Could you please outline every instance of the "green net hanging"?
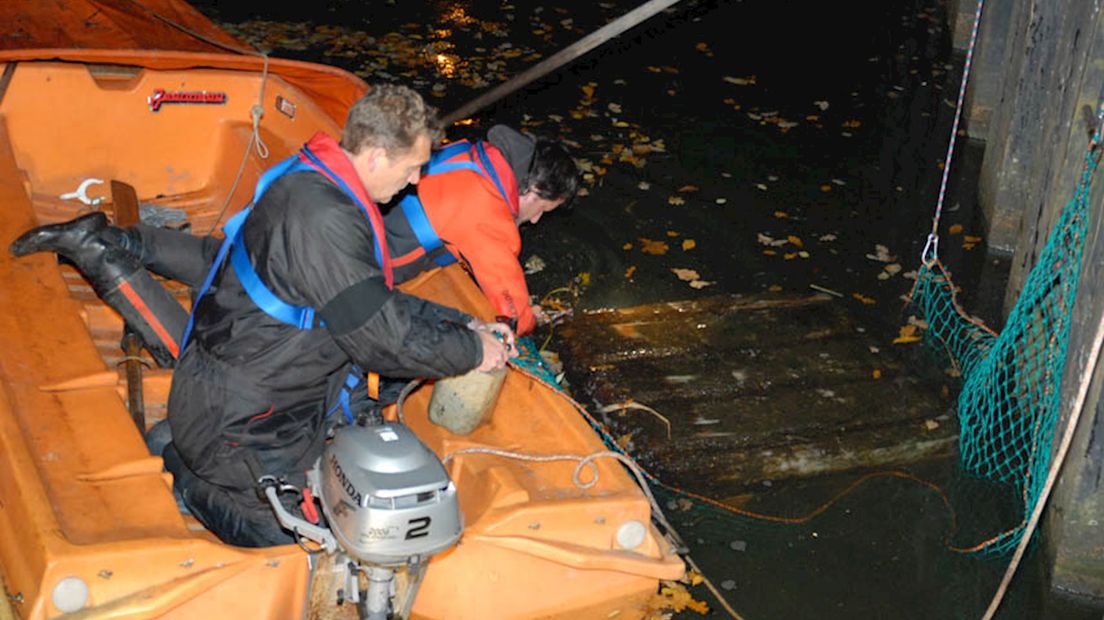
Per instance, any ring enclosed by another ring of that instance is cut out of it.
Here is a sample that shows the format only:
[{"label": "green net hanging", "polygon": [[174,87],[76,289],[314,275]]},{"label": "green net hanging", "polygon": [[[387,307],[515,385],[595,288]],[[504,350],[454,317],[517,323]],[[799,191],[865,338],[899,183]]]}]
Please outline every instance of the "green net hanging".
[{"label": "green net hanging", "polygon": [[958,305],[950,276],[939,260],[924,258],[910,301],[926,322],[925,343],[949,356],[964,380],[958,401],[961,466],[969,475],[1022,489],[1024,519],[1019,525],[969,549],[982,554],[1003,555],[1018,546],[1027,523],[1042,492],[1051,459],[1053,437],[1060,411],[1060,385],[1066,358],[1071,313],[1077,290],[1082,254],[1089,216],[1088,202],[1091,179],[1097,164],[1094,145],[1087,151],[1081,179],[1070,201],[1065,205],[999,336],[970,316]]}]

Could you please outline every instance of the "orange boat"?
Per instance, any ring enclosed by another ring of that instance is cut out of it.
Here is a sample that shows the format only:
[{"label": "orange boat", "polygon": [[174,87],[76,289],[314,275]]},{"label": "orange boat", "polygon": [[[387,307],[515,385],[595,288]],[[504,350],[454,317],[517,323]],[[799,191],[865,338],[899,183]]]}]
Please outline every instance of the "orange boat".
[{"label": "orange boat", "polygon": [[[313,584],[318,578],[318,545],[246,549],[225,545],[178,509],[160,458],[150,456],[127,408],[121,318],[98,299],[78,272],[46,253],[15,260],[0,252],[0,572],[6,597],[0,600],[0,617],[45,618],[69,613],[84,618],[260,618],[327,617],[338,611],[338,601]],[[247,204],[258,176],[320,130],[337,135],[347,108],[367,87],[358,77],[335,68],[231,51],[246,47],[177,0],[61,0],[49,3],[9,1],[0,11],[10,33],[0,37],[0,235],[3,246],[33,225],[66,220],[95,208],[113,214],[110,180],[133,185],[142,204],[184,214],[193,231],[203,234]],[[458,544],[432,558],[413,599],[412,618],[640,618],[661,581],[681,578],[686,566],[651,521],[653,506],[631,475],[616,459],[594,459],[598,480],[590,489],[573,483],[577,462],[524,460],[464,450],[488,448],[532,455],[571,454],[583,457],[606,449],[570,397],[525,371],[510,369],[490,420],[468,435],[455,435],[428,420],[429,386],[411,393],[404,407],[406,424],[442,460],[455,487],[465,527]],[[404,289],[487,318],[494,314],[476,286],[458,266],[423,274]],[[172,371],[150,367],[141,375],[147,427],[163,417]],[[189,292],[179,285],[173,290],[186,306]]]}]

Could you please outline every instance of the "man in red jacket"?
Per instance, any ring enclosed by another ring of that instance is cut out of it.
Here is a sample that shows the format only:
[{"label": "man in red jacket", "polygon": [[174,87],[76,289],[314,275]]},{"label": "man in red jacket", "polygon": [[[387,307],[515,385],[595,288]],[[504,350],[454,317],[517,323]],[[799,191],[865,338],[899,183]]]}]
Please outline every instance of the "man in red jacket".
[{"label": "man in red jacket", "polygon": [[519,336],[531,332],[543,314],[539,305],[531,305],[523,268],[518,259],[521,247],[518,227],[525,222],[536,224],[544,214],[573,199],[579,185],[577,166],[562,146],[546,139],[535,139],[501,124],[490,128],[485,141],[459,141],[444,146],[434,154],[420,181],[385,216],[389,243],[393,244],[397,274],[462,261],[504,322],[511,323]]}]

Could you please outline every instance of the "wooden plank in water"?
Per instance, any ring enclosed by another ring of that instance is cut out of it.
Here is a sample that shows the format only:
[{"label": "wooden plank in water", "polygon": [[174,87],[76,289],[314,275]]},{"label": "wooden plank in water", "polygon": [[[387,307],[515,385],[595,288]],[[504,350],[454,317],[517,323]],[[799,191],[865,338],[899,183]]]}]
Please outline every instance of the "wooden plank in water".
[{"label": "wooden plank in water", "polygon": [[942,384],[922,381],[893,346],[876,341],[850,320],[844,302],[822,295],[802,297],[768,296],[725,296],[581,313],[562,329],[564,368],[578,398],[600,409],[631,400],[655,410],[670,422],[670,439],[665,423],[658,416],[640,408],[615,409],[605,414],[612,431],[621,437],[631,436],[631,453],[665,482],[710,494],[731,495],[750,484],[766,480],[843,471],[854,468],[890,468],[948,453],[954,447],[957,430],[953,417],[953,403],[942,391]]}]

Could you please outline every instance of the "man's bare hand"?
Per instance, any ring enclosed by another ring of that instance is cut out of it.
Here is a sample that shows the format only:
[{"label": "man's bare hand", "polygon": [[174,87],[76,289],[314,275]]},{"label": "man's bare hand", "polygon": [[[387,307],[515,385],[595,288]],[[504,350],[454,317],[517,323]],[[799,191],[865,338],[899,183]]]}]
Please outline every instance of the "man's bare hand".
[{"label": "man's bare hand", "polygon": [[486,372],[504,367],[509,358],[518,354],[515,335],[508,325],[497,322],[486,322],[474,319],[468,327],[479,333],[484,355],[479,370]]},{"label": "man's bare hand", "polygon": [[510,355],[507,345],[489,330],[477,330],[482,347],[482,360],[477,369],[482,372],[489,372],[500,369],[505,367]]}]

